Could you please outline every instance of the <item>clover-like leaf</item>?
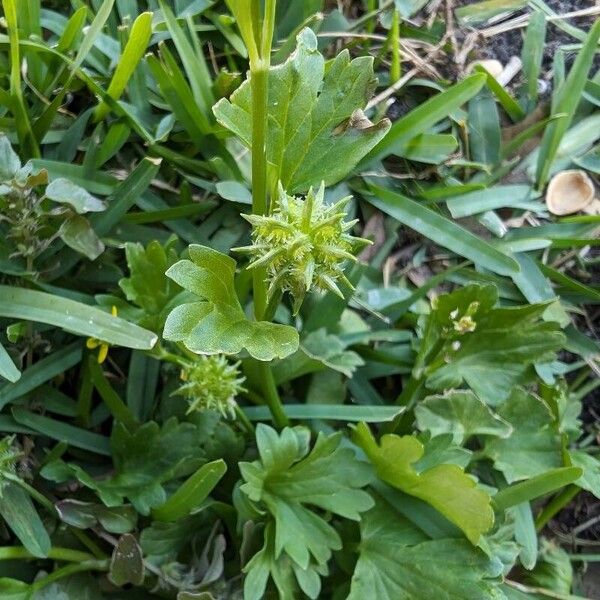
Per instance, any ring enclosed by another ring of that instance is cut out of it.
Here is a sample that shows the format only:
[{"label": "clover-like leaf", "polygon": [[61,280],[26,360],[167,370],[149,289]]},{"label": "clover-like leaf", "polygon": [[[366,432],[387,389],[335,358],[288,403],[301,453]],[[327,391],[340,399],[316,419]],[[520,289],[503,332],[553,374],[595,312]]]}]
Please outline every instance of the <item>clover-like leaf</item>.
[{"label": "clover-like leaf", "polygon": [[94,260],[100,256],[105,248],[103,243],[92,228],[88,219],[80,215],[74,214],[63,222],[59,230],[59,234],[61,238],[68,246],[84,255],[91,260]]},{"label": "clover-like leaf", "polygon": [[364,361],[356,352],[347,349],[347,344],[337,335],[328,333],[324,327],[316,331],[311,332],[301,340],[299,350],[294,354],[277,363],[273,368],[276,382],[285,382],[307,374],[325,369],[331,369],[341,373],[350,378],[357,368],[364,365]]},{"label": "clover-like leaf", "polygon": [[[273,181],[280,181],[289,193],[306,192],[310,186],[317,187],[323,180],[327,186],[336,183],[349,173],[359,161],[388,132],[390,121],[386,118],[376,124],[371,123],[362,112],[376,85],[372,57],[360,57],[350,61],[350,53],[345,49],[328,65],[318,50],[317,39],[312,30],[305,28],[297,35],[297,49],[284,64],[270,68],[269,74],[269,97],[267,143],[267,158],[272,170]],[[230,100],[223,99],[216,104],[213,110],[218,121],[238,136],[249,149],[252,143],[252,104],[250,80],[246,80],[232,95]]]},{"label": "clover-like leaf", "polygon": [[0,137],[0,183],[7,182],[15,178],[21,167],[21,162],[19,157],[13,149],[11,143],[6,135],[2,134]]},{"label": "clover-like leaf", "polygon": [[577,481],[577,485],[593,494],[600,499],[600,461],[596,458],[583,450],[573,450],[568,453],[573,466],[580,467],[583,471],[582,477]]},{"label": "clover-like leaf", "polygon": [[161,329],[166,319],[169,304],[181,290],[177,284],[167,277],[165,273],[168,268],[177,262],[178,257],[171,241],[164,245],[157,241],[152,241],[145,247],[138,243],[126,243],[125,250],[130,277],[119,280],[119,285],[129,301],[142,309],[144,314],[139,321],[141,325],[154,331]]},{"label": "clover-like leaf", "polygon": [[360,423],[354,431],[354,440],[365,452],[373,464],[380,479],[408,494],[427,502],[461,529],[473,544],[477,544],[480,536],[491,528],[494,522],[494,516],[489,495],[477,486],[476,482],[458,466],[454,464],[437,464],[418,473],[413,465],[424,456],[424,446],[413,436],[384,435],[381,439],[381,445],[377,443],[367,425]]},{"label": "clover-like leaf", "polygon": [[109,508],[101,504],[94,504],[71,499],[65,499],[56,503],[56,510],[62,521],[74,527],[81,529],[85,529],[100,525],[107,531],[111,533],[121,534],[128,533],[134,529],[136,525],[138,517],[137,513],[132,506],[126,505]]},{"label": "clover-like leaf", "polygon": [[264,321],[252,321],[247,318],[237,296],[234,285],[234,279],[236,263],[233,259],[210,248],[193,244],[189,248],[190,260],[181,260],[167,270],[168,277],[197,297],[197,301],[179,305],[168,315],[164,329],[164,338],[171,341],[183,342],[188,349],[199,354],[237,354],[245,350],[257,360],[270,361],[276,358],[283,358],[296,351],[299,343],[298,333],[293,327]]},{"label": "clover-like leaf", "polygon": [[58,178],[51,182],[46,189],[46,195],[49,199],[62,204],[67,204],[72,206],[78,214],[83,214],[89,212],[100,212],[106,209],[106,204],[92,195],[83,188],[64,178]]},{"label": "clover-like leaf", "polygon": [[498,415],[513,427],[513,431],[509,438],[490,438],[485,442],[484,453],[495,462],[495,467],[503,473],[509,483],[529,478],[543,473],[550,469],[564,466],[562,458],[561,439],[554,422],[554,417],[550,409],[541,398],[521,388],[516,388],[505,402],[497,410]]},{"label": "clover-like leaf", "polygon": [[469,545],[466,541],[457,539],[429,539],[409,521],[397,513],[392,506],[378,497],[376,506],[362,517],[361,524],[361,534],[360,553],[353,577],[350,594],[347,600],[363,600],[370,597],[379,600],[414,600],[420,598],[441,598],[449,600],[505,600],[498,581],[503,566],[499,560],[489,558],[480,550]]},{"label": "clover-like leaf", "polygon": [[[245,482],[240,488],[259,511],[266,514],[268,529],[265,534],[265,549],[269,555],[248,564],[250,582],[257,576],[252,573],[253,565],[259,565],[263,573],[266,564],[281,557],[291,560],[297,577],[314,577],[314,566],[326,567],[333,550],[339,550],[342,546],[340,537],[336,530],[317,509],[358,521],[360,514],[374,505],[370,495],[362,489],[372,478],[368,463],[358,461],[352,449],[340,447],[341,433],[328,436],[320,433],[314,446],[310,449],[310,431],[303,427],[286,428],[279,434],[269,426],[261,424],[255,429],[260,460],[240,463],[240,469]],[[255,590],[254,598],[264,597]],[[259,579],[263,582],[263,593],[267,577]],[[273,538],[268,534],[272,526]]]},{"label": "clover-like leaf", "polygon": [[415,411],[418,427],[423,431],[430,431],[433,437],[447,432],[453,434],[456,442],[460,443],[471,435],[489,435],[503,438],[507,438],[512,432],[512,427],[494,412],[470,390],[452,390],[446,394],[427,397],[416,406]]},{"label": "clover-like leaf", "polygon": [[136,539],[133,535],[128,533],[120,537],[111,557],[110,566],[108,577],[113,584],[120,587],[130,583],[139,586],[143,583],[145,570],[143,560],[142,551]]}]

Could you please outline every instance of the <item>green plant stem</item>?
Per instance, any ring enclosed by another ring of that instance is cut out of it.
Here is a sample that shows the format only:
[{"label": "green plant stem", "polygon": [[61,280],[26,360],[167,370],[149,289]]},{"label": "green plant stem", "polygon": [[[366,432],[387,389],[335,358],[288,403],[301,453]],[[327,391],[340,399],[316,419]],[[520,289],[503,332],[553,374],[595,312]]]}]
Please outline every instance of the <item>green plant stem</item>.
[{"label": "green plant stem", "polygon": [[270,64],[270,57],[275,24],[276,0],[266,0],[265,4],[265,8],[261,39],[260,42],[261,54],[262,58]]},{"label": "green plant stem", "polygon": [[[268,209],[267,196],[266,132],[267,124],[268,82],[268,64],[261,60],[251,69],[252,103],[252,213],[258,215],[265,215]],[[258,268],[253,271],[254,310],[256,319],[262,320],[266,311],[267,301],[267,292],[265,280],[265,269]]]},{"label": "green plant stem", "polygon": [[[353,21],[349,29],[350,31],[354,31],[358,30],[366,23],[372,20],[376,20],[379,14],[394,4],[394,0],[387,0],[378,7],[370,11],[370,7],[367,12],[357,19]],[[374,7],[375,3],[368,5]]]},{"label": "green plant stem", "polygon": [[263,400],[261,396],[255,392],[251,390],[246,390],[241,394],[249,400],[254,404],[259,406],[264,404]]},{"label": "green plant stem", "polygon": [[[365,9],[366,9],[366,13],[371,15],[375,15],[377,11],[376,0],[366,0],[366,4]],[[365,25],[365,30],[366,28],[367,33],[372,33],[375,31],[376,21],[378,20],[374,17],[369,19]],[[370,40],[367,40],[367,47],[370,47]]]},{"label": "green plant stem", "polygon": [[61,579],[78,573],[90,571],[97,571],[106,572],[109,568],[109,560],[98,560],[92,559],[87,561],[68,565],[54,571],[48,575],[34,582],[31,586],[32,592],[36,592]]},{"label": "green plant stem", "polygon": [[561,510],[566,506],[578,495],[582,488],[574,484],[572,484],[566,487],[551,500],[542,510],[535,519],[536,530],[539,531]]},{"label": "green plant stem", "polygon": [[[49,552],[47,558],[52,560],[68,562],[74,562],[79,563],[89,561],[95,558],[88,553],[61,547],[52,547]],[[39,560],[39,557],[36,557],[23,547],[19,546],[11,546],[9,547],[0,547],[0,561],[7,560],[22,560],[26,559]]]},{"label": "green plant stem", "polygon": [[268,363],[257,361],[257,371],[261,378],[265,400],[271,412],[276,426],[280,429],[289,425],[289,420],[283,409],[272,372]]},{"label": "green plant stem", "polygon": [[[267,169],[268,90],[270,58],[274,27],[276,0],[265,0],[264,18],[261,26],[259,22],[259,0],[252,0],[251,12],[254,35],[254,46],[259,49],[260,55],[254,58],[250,52],[250,74],[252,101],[252,214],[263,215],[269,212]],[[270,409],[276,426],[280,428],[288,425],[288,419],[283,411],[281,402],[270,366],[257,360],[257,366],[265,399]],[[265,318],[268,302],[267,298],[266,273],[263,268],[253,269],[253,293],[255,318],[259,321]]]},{"label": "green plant stem", "polygon": [[102,399],[109,409],[114,418],[124,424],[128,430],[133,431],[137,428],[138,424],[136,418],[128,407],[114,390],[106,378],[101,367],[94,358],[89,356],[89,364],[91,378],[96,388]]},{"label": "green plant stem", "polygon": [[94,387],[91,377],[89,367],[88,353],[85,353],[82,362],[82,367],[80,373],[80,387],[77,402],[77,420],[79,424],[85,428],[89,427],[91,415],[92,398]]},{"label": "green plant stem", "polygon": [[4,477],[19,486],[23,489],[34,499],[42,506],[50,512],[56,516],[56,509],[52,501],[47,498],[42,494],[23,480],[16,476],[5,472]]},{"label": "green plant stem", "polygon": [[395,417],[392,422],[385,424],[382,429],[383,433],[390,433],[401,432],[412,423],[412,409],[424,384],[424,376],[420,377],[411,376],[396,401],[396,405],[406,407],[406,410]]},{"label": "green plant stem", "polygon": [[90,551],[94,558],[101,560],[108,558],[105,552],[83,531],[72,526],[69,526],[71,532],[81,543],[84,546]]},{"label": "green plant stem", "polygon": [[391,50],[390,83],[394,84],[400,79],[401,75],[400,44],[400,18],[399,11],[394,8],[393,10],[392,25],[390,30]]},{"label": "green plant stem", "polygon": [[253,425],[244,412],[237,404],[235,410],[237,419],[242,425],[246,431],[250,436],[254,437],[255,430]]},{"label": "green plant stem", "polygon": [[600,561],[600,554],[569,554],[569,558],[571,561],[598,562]]},{"label": "green plant stem", "polygon": [[276,291],[273,295],[271,299],[270,299],[266,308],[265,314],[263,318],[268,321],[272,321],[276,313],[278,307],[281,301],[283,295],[281,291]]},{"label": "green plant stem", "polygon": [[[147,352],[149,356],[157,360],[171,362],[169,363],[175,364],[181,367],[185,367],[189,364],[189,360],[180,355],[170,352],[163,347],[159,342],[152,350]],[[186,347],[186,356],[188,351]],[[195,358],[198,357],[194,354]]]}]

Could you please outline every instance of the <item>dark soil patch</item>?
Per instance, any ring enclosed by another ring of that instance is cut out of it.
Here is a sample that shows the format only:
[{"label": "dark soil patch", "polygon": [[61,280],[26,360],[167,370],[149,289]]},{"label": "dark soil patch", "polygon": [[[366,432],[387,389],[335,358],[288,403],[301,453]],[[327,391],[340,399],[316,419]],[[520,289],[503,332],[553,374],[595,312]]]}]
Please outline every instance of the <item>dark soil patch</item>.
[{"label": "dark soil patch", "polygon": [[[514,56],[520,56],[526,28],[518,28],[498,35],[488,40],[487,44],[477,49],[481,57],[496,59],[505,64]],[[555,22],[548,21],[546,43],[544,54],[543,66],[544,70],[550,70],[556,53],[563,46],[580,42],[556,26]],[[595,6],[594,0],[547,0],[546,4],[558,14],[566,14]],[[585,16],[587,17],[571,18],[566,20],[566,22],[587,32],[596,20],[597,16]],[[572,63],[576,55],[575,51],[566,54],[565,61],[567,68]],[[474,4],[473,0],[459,0],[458,5],[464,6]],[[595,67],[600,69],[600,57],[597,57]],[[513,16],[526,13],[522,11],[514,14]]]}]

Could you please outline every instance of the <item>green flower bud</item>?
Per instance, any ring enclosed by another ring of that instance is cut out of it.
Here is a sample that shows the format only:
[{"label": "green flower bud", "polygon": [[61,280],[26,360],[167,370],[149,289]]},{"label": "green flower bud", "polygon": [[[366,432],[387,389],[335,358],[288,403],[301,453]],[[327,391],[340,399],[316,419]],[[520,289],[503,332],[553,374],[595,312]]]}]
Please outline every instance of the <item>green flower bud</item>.
[{"label": "green flower bud", "polygon": [[357,261],[353,253],[359,248],[372,242],[346,233],[356,224],[357,220],[345,222],[346,213],[344,209],[351,197],[347,197],[332,205],[324,205],[324,183],[316,194],[311,187],[305,199],[288,195],[280,185],[278,201],[272,214],[264,216],[254,215],[243,215],[253,226],[252,235],[253,245],[234,250],[247,252],[253,256],[248,268],[266,267],[268,280],[268,295],[270,299],[278,291],[289,292],[293,298],[294,315],[298,312],[306,293],[312,289],[332,292],[343,298],[338,282],[353,290],[353,286],[344,275],[343,268],[346,261]]},{"label": "green flower bud", "polygon": [[225,417],[235,418],[236,396],[245,389],[242,386],[244,380],[239,371],[239,362],[232,364],[222,355],[200,355],[197,361],[191,363],[182,369],[180,377],[184,383],[174,394],[185,396],[189,403],[187,414],[195,411],[208,410],[218,411]]}]

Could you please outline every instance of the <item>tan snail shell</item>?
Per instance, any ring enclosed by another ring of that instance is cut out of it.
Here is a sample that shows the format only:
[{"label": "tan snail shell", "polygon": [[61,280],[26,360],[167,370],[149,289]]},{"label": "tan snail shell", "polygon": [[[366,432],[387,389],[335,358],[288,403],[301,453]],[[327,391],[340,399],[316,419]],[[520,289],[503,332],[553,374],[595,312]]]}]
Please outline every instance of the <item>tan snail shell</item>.
[{"label": "tan snail shell", "polygon": [[588,175],[582,170],[566,170],[556,174],[551,180],[548,186],[546,194],[546,204],[548,209],[552,214],[560,216],[572,214],[580,211],[587,207],[594,199],[595,193],[594,184]]}]

